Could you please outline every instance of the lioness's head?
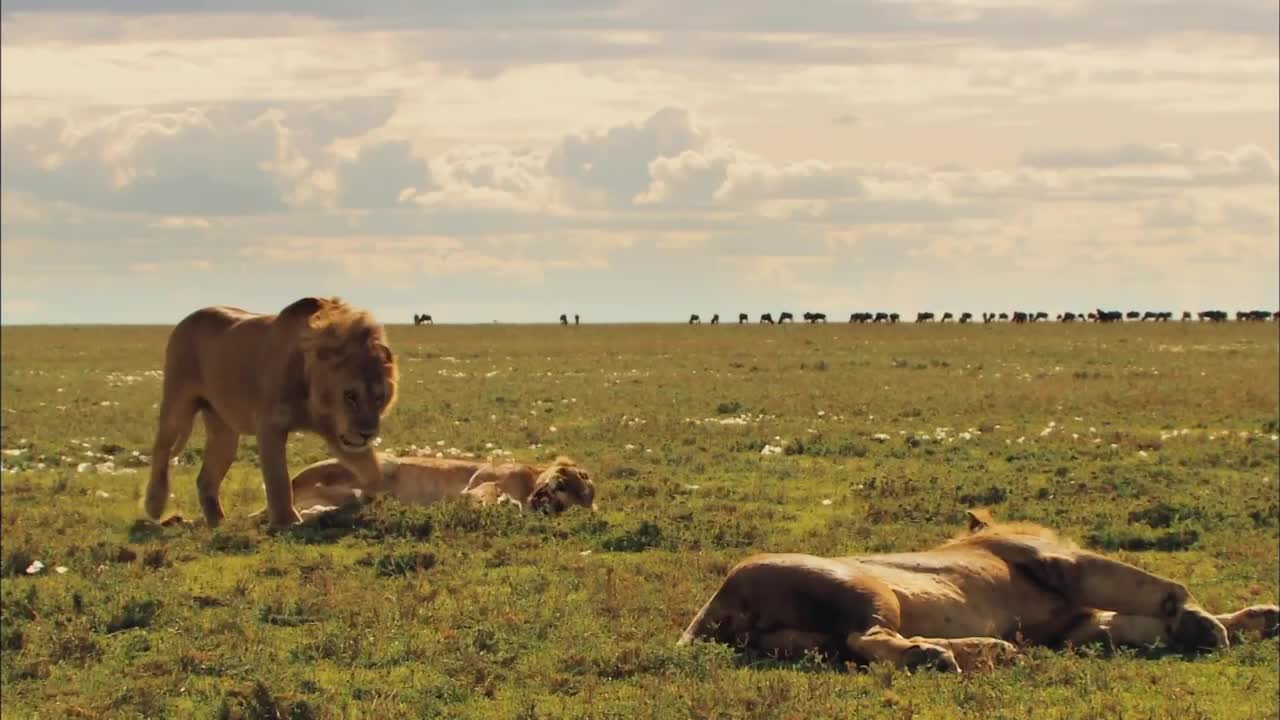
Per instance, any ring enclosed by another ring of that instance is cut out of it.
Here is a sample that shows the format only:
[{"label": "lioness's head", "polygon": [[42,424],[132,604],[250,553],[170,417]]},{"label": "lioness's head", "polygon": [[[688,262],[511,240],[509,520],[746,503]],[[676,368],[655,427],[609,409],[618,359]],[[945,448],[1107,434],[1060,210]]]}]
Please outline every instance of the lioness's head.
[{"label": "lioness's head", "polygon": [[560,456],[540,474],[535,484],[533,493],[527,498],[530,510],[557,514],[575,505],[589,508],[592,512],[596,512],[595,497],[595,487],[588,472],[580,467],[571,459]]},{"label": "lioness's head", "polygon": [[395,355],[388,346],[383,327],[367,312],[350,306],[337,299],[320,300],[320,309],[311,316],[302,337],[302,349],[308,388],[308,402],[314,421],[343,450],[355,452],[366,448],[379,433],[381,420],[391,409],[397,397],[398,366]]}]

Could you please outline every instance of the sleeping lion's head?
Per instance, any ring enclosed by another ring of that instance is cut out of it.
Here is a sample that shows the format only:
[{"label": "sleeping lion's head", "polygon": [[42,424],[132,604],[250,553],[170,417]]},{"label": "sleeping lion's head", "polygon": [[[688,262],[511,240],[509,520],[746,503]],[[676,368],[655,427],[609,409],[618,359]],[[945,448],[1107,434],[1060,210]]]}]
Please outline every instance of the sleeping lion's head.
[{"label": "sleeping lion's head", "polygon": [[366,449],[379,433],[381,420],[391,409],[397,397],[398,368],[396,358],[387,343],[384,329],[368,312],[350,306],[336,298],[320,300],[320,309],[311,316],[302,337],[302,351],[308,387],[308,402],[312,417],[319,427],[343,451],[356,452]]},{"label": "sleeping lion's head", "polygon": [[557,514],[575,505],[589,508],[592,512],[596,512],[595,495],[595,487],[588,472],[580,467],[573,460],[560,455],[539,476],[535,484],[533,493],[527,498],[530,510]]}]

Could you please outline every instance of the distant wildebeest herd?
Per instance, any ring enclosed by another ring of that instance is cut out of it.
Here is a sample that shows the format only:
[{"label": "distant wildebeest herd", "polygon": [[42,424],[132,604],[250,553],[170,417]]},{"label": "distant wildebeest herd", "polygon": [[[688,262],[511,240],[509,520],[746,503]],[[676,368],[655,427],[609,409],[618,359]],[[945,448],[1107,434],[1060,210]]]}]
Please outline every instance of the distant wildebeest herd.
[{"label": "distant wildebeest herd", "polygon": [[[1093,322],[1106,323],[1132,321],[1169,322],[1175,313],[1167,311],[1127,311],[1095,309],[1091,312],[1060,312],[1051,320],[1064,323],[1077,322]],[[1015,312],[983,312],[980,317],[984,324],[1003,322],[1020,323],[1051,322],[1048,312],[1013,311]],[[915,323],[934,322],[967,324],[977,321],[972,312],[963,312],[958,315],[946,311],[939,318],[934,312],[917,312]],[[899,323],[900,313],[876,312],[854,312],[849,317],[848,323]],[[1247,311],[1235,311],[1236,322],[1280,322],[1280,311],[1255,310]],[[1205,310],[1195,313],[1182,311],[1180,321],[1227,322],[1230,318],[1229,313],[1222,310]],[[793,313],[782,311],[775,320],[772,313],[763,313],[758,320],[760,324],[780,324],[794,321]],[[827,314],[820,312],[804,312],[801,319],[810,323],[827,322]],[[414,325],[434,324],[430,314],[413,314]],[[688,325],[702,324],[701,316],[695,313],[690,315]],[[738,324],[748,323],[751,317],[746,313],[738,313]],[[720,314],[712,314],[710,325],[720,325]],[[561,314],[558,321],[562,325],[569,325],[568,315]],[[580,324],[580,316],[576,314],[572,316],[574,325]]]}]

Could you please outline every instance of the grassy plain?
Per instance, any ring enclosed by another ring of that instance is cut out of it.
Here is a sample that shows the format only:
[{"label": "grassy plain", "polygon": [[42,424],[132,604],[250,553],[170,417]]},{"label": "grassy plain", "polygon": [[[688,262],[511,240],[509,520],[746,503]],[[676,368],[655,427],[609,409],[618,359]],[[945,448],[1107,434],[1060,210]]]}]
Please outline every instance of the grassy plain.
[{"label": "grassy plain", "polygon": [[[257,718],[556,717],[1275,718],[1280,684],[1274,638],[1205,657],[1034,651],[1011,669],[960,678],[750,661],[718,646],[674,647],[682,629],[736,559],[761,550],[830,554],[920,549],[960,531],[967,506],[990,505],[999,516],[1046,522],[1095,548],[1186,582],[1205,605],[1218,612],[1279,597],[1280,341],[1275,324],[1172,324],[985,326],[391,326],[390,337],[402,360],[402,398],[385,425],[383,450],[487,454],[503,451],[522,461],[568,453],[598,476],[600,514],[576,510],[554,519],[450,506],[409,509],[381,500],[308,529],[272,534],[244,517],[265,503],[252,440],[245,438],[222,494],[229,522],[212,532],[202,524],[161,529],[138,522],[167,328],[7,327],[0,330],[2,491],[0,686],[4,718],[135,717]],[[204,437],[198,428],[175,474],[172,508],[198,518],[193,485]],[[319,442],[304,436],[289,446],[292,469],[325,456]]]}]

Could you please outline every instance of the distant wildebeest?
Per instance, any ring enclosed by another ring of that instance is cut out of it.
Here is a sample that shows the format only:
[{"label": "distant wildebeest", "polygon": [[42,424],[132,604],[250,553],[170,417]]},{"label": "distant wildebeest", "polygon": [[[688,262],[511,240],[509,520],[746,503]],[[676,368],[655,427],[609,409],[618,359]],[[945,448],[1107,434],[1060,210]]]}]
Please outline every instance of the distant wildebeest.
[{"label": "distant wildebeest", "polygon": [[1012,316],[1012,323],[1024,323],[1028,321],[1029,317],[1026,312],[1019,311],[1015,311]]},{"label": "distant wildebeest", "polygon": [[1228,319],[1228,315],[1225,311],[1219,310],[1208,310],[1199,312],[1199,320],[1202,322],[1207,320],[1211,322],[1226,322]]},{"label": "distant wildebeest", "polygon": [[1156,313],[1156,319],[1161,322],[1167,322],[1171,320],[1173,313],[1169,311],[1161,311]]},{"label": "distant wildebeest", "polygon": [[874,318],[874,314],[869,312],[858,312],[850,315],[849,323],[865,323],[872,320]]},{"label": "distant wildebeest", "polygon": [[413,317],[415,326],[423,324],[434,324],[431,315],[427,314],[422,314],[420,315],[415,313]]},{"label": "distant wildebeest", "polygon": [[972,312],[963,312],[959,319],[959,323],[964,324],[971,322],[973,318]]},{"label": "distant wildebeest", "polygon": [[738,320],[739,324],[743,324],[749,321],[749,317],[747,313],[739,313]]},{"label": "distant wildebeest", "polygon": [[688,324],[700,324],[701,322],[700,316],[697,314],[692,314],[689,319]]},{"label": "distant wildebeest", "polygon": [[561,314],[559,318],[560,324],[564,325],[568,325],[568,319],[566,314]]},{"label": "distant wildebeest", "polygon": [[1237,319],[1252,322],[1264,322],[1271,318],[1271,313],[1264,310],[1255,310],[1251,311],[1245,311],[1242,318],[1238,315]]},{"label": "distant wildebeest", "polygon": [[983,323],[988,324],[992,322],[996,319],[996,313],[983,312],[982,315]]},{"label": "distant wildebeest", "polygon": [[1041,311],[1035,313],[1031,318],[1031,322],[1037,322],[1042,320],[1047,321],[1049,318],[1048,312]]},{"label": "distant wildebeest", "polygon": [[1140,312],[1136,311],[1129,311],[1125,314],[1125,318],[1129,320],[1135,320],[1140,318]]},{"label": "distant wildebeest", "polygon": [[577,325],[580,323],[580,318],[578,314],[574,314],[574,324]]},{"label": "distant wildebeest", "polygon": [[1151,311],[1147,311],[1142,314],[1141,319],[1142,322],[1146,322],[1148,320],[1154,320],[1158,319],[1158,313]]},{"label": "distant wildebeest", "polygon": [[763,313],[760,318],[759,322],[762,324],[766,323],[771,324],[775,324],[774,320],[771,313]]},{"label": "distant wildebeest", "polygon": [[1095,310],[1096,321],[1102,323],[1119,322],[1123,322],[1123,316],[1122,312],[1117,310],[1109,311],[1105,311],[1101,309]]},{"label": "distant wildebeest", "polygon": [[1181,317],[1181,322],[1186,322],[1192,320],[1192,315],[1190,311],[1183,311]]},{"label": "distant wildebeest", "polygon": [[718,325],[720,322],[720,316],[717,314],[713,314],[711,321],[710,321],[712,325]]},{"label": "distant wildebeest", "polygon": [[892,323],[897,323],[900,318],[899,314],[895,312],[889,314],[889,321]]},{"label": "distant wildebeest", "polygon": [[1067,312],[1060,315],[1058,319],[1062,322],[1073,322],[1077,320],[1077,314],[1073,312]]},{"label": "distant wildebeest", "polygon": [[918,312],[915,322],[920,323],[931,321],[933,321],[935,317],[934,313],[930,312]]},{"label": "distant wildebeest", "polygon": [[1005,312],[1000,312],[997,318],[1001,321],[1008,321],[1010,318],[1009,314]]},{"label": "distant wildebeest", "polygon": [[954,315],[950,312],[944,312],[940,322],[945,322],[949,321],[954,320]]},{"label": "distant wildebeest", "polygon": [[1275,322],[1280,322],[1280,311],[1275,311],[1272,315],[1272,321]]},{"label": "distant wildebeest", "polygon": [[783,323],[787,321],[795,322],[792,313],[784,311],[779,314],[778,323]]},{"label": "distant wildebeest", "polygon": [[806,312],[802,314],[804,320],[810,323],[823,322],[827,322],[827,317],[825,313],[817,312]]},{"label": "distant wildebeest", "polygon": [[878,312],[874,314],[873,323],[886,322],[891,322],[890,314],[882,312]]}]

